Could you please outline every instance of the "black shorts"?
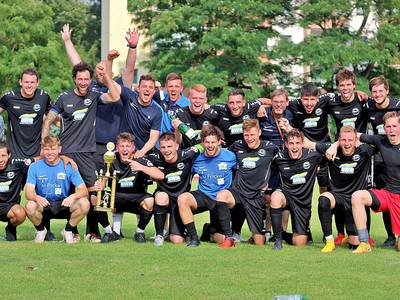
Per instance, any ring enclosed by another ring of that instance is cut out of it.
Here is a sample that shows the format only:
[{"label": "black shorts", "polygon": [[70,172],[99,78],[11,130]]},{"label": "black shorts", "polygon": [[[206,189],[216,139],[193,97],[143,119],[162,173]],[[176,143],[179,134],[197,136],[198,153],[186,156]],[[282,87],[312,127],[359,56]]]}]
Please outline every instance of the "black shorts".
[{"label": "black shorts", "polygon": [[118,193],[117,191],[115,198],[115,209],[117,213],[124,212],[128,212],[138,214],[140,213],[139,208],[140,210],[140,203],[147,198],[153,198],[153,195],[144,192],[142,193]]},{"label": "black shorts", "polygon": [[62,154],[74,160],[78,167],[79,172],[87,187],[91,187],[94,186],[96,179],[97,181],[96,172],[96,165],[94,159],[94,153],[88,152],[79,152],[75,153],[70,153]]},{"label": "black shorts", "polygon": [[289,210],[291,215],[292,227],[292,232],[301,235],[307,235],[307,229],[309,228],[309,224],[311,216],[311,206],[306,205],[304,206],[298,204],[287,192],[281,191],[285,196],[286,200],[286,206],[283,210]]},{"label": "black shorts", "polygon": [[342,193],[329,192],[334,196],[335,200],[335,206],[332,210],[334,214],[342,214],[344,217],[347,235],[356,235],[357,231],[355,225],[352,212],[351,195],[346,195]]},{"label": "black shorts", "polygon": [[[249,227],[252,234],[261,234],[264,226],[265,210],[265,203],[263,195],[260,195],[254,199],[250,199],[245,197],[237,188],[230,188],[228,189],[233,196],[235,200],[235,205],[233,209],[232,216],[239,215],[238,211],[243,211],[247,222]],[[234,222],[232,219],[232,223]]]},{"label": "black shorts", "polygon": [[107,151],[106,144],[100,143],[96,143],[96,153],[94,153],[94,159],[96,167],[96,169],[99,173],[100,169],[103,169],[103,174],[104,174],[106,170],[106,166],[104,160],[104,153]]},{"label": "black shorts", "polygon": [[71,207],[62,206],[62,200],[58,201],[49,201],[50,205],[47,206],[43,208],[43,212],[42,214],[43,218],[50,219],[69,219],[70,215],[71,215],[70,208]]},{"label": "black shorts", "polygon": [[[169,233],[171,234],[178,235],[183,237],[186,236],[186,228],[183,223],[180,216],[179,209],[177,202],[177,197],[173,197],[169,195],[168,196],[169,200],[168,209],[169,214],[170,212],[169,225]],[[154,192],[154,198],[158,192],[162,192],[167,194],[169,193],[160,190],[156,190],[155,194]]]},{"label": "black shorts", "polygon": [[323,163],[319,165],[319,171],[317,174],[317,179],[319,187],[328,187],[329,183],[328,166],[328,161],[324,161]]},{"label": "black shorts", "polygon": [[1,204],[0,205],[0,221],[4,222],[8,222],[9,221],[9,217],[8,219],[7,215],[10,210],[14,205],[18,204],[20,203],[3,203]]},{"label": "black shorts", "polygon": [[194,197],[197,204],[197,208],[195,212],[194,211],[195,214],[203,212],[208,210],[211,211],[215,210],[216,204],[216,200],[213,199],[208,196],[202,192],[200,191],[193,191],[191,192],[190,192],[193,196]]}]

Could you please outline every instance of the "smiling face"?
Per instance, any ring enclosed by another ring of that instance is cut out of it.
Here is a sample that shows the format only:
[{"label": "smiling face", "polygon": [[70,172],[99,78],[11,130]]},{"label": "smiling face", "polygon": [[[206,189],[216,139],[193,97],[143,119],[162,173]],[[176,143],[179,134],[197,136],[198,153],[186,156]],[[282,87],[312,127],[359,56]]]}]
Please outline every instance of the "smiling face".
[{"label": "smiling face", "polygon": [[397,117],[392,117],[385,120],[384,129],[389,141],[392,145],[396,145],[400,144],[400,127],[399,118]]},{"label": "smiling face", "polygon": [[356,140],[357,140],[355,132],[341,132],[339,138],[339,146],[341,147],[342,153],[346,156],[350,156],[354,153],[356,146]]},{"label": "smiling face", "polygon": [[260,140],[261,130],[255,127],[253,127],[243,131],[244,140],[250,149],[256,149],[258,148],[260,144]]},{"label": "smiling face", "polygon": [[356,85],[355,85],[351,79],[347,79],[340,81],[338,85],[338,88],[342,101],[347,102],[351,102],[354,98],[354,93]]},{"label": "smiling face", "polygon": [[155,82],[151,80],[142,80],[139,85],[138,89],[139,95],[139,103],[144,106],[146,106],[150,105],[151,102],[154,94],[155,92]]},{"label": "smiling face", "polygon": [[228,109],[229,109],[232,116],[241,116],[243,113],[243,109],[245,105],[245,100],[243,96],[241,95],[230,95],[228,98],[227,105]]},{"label": "smiling face", "polygon": [[60,155],[61,150],[61,146],[57,144],[53,144],[55,145],[47,145],[42,147],[43,156],[44,156],[46,163],[50,165],[54,165],[58,163],[60,159],[59,155]]},{"label": "smiling face", "polygon": [[272,112],[277,116],[282,116],[289,103],[288,99],[284,96],[286,95],[275,95],[271,100],[271,104]]},{"label": "smiling face", "polygon": [[178,145],[172,140],[161,140],[160,143],[160,151],[166,162],[171,163],[175,162],[177,159],[177,149]]},{"label": "smiling face", "polygon": [[182,81],[178,79],[173,79],[175,80],[171,80],[167,81],[166,86],[167,92],[169,96],[169,99],[174,102],[178,101],[181,97],[181,92],[182,94],[183,88]]},{"label": "smiling face", "polygon": [[19,83],[21,87],[21,95],[25,98],[31,98],[34,96],[35,92],[38,87],[39,83],[38,79],[36,75],[28,74],[23,74],[21,79],[20,79]]},{"label": "smiling face", "polygon": [[289,156],[293,159],[300,159],[302,156],[303,140],[299,137],[295,136],[291,136],[285,141],[285,145],[288,150],[289,154]]},{"label": "smiling face", "polygon": [[305,110],[308,114],[311,114],[314,110],[317,105],[318,101],[318,96],[301,96],[300,100]]},{"label": "smiling face", "polygon": [[207,97],[206,92],[199,92],[191,88],[189,97],[190,103],[190,104],[189,108],[192,113],[196,115],[200,115],[204,112],[205,108],[205,104],[207,103]]},{"label": "smiling face", "polygon": [[135,147],[133,142],[123,139],[119,139],[117,143],[116,150],[118,151],[120,159],[122,162],[127,163],[133,158]]},{"label": "smiling face", "polygon": [[381,85],[374,85],[371,89],[371,93],[372,97],[375,102],[377,107],[382,108],[386,108],[389,103],[389,100],[388,95],[389,91],[386,89],[384,84],[379,84]]},{"label": "smiling face", "polygon": [[205,154],[207,157],[211,157],[216,156],[219,152],[220,150],[221,140],[219,140],[217,136],[211,135],[207,136],[206,136],[202,142],[203,146],[205,150]]},{"label": "smiling face", "polygon": [[0,170],[4,170],[6,168],[9,158],[9,154],[7,150],[7,148],[3,147],[4,148],[0,148]]},{"label": "smiling face", "polygon": [[87,94],[88,90],[91,80],[91,76],[89,71],[88,70],[84,70],[84,71],[77,72],[76,76],[74,79],[75,84],[76,88],[75,90],[78,95],[83,96]]}]

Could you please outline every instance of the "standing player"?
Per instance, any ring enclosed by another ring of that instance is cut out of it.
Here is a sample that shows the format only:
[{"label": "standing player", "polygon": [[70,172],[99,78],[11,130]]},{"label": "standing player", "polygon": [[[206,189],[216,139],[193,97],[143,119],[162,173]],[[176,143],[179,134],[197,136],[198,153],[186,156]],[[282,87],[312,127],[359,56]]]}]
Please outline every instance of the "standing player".
[{"label": "standing player", "polygon": [[243,130],[244,140],[236,141],[229,149],[235,153],[238,166],[233,182],[232,187],[218,192],[216,199],[216,210],[222,233],[226,237],[223,243],[219,244],[221,248],[226,248],[234,246],[234,242],[232,238],[232,232],[230,228],[231,215],[229,209],[240,210],[246,217],[246,219],[252,233],[252,239],[256,245],[263,245],[265,241],[265,237],[262,232],[264,224],[265,204],[263,197],[262,189],[266,187],[270,174],[272,161],[279,148],[270,142],[260,140],[261,130],[257,119],[248,119],[243,122]]},{"label": "standing player", "polygon": [[[55,218],[68,219],[67,223],[62,233],[64,241],[69,244],[77,242],[74,238],[73,231],[81,220],[86,216],[89,210],[88,191],[78,171],[70,165],[65,166],[60,156],[61,148],[60,141],[55,137],[48,136],[43,139],[42,148],[44,160],[40,160],[31,165],[28,172],[28,177],[26,187],[26,197],[28,201],[26,205],[27,215],[37,230],[34,241],[41,244],[45,239],[47,230],[42,222],[44,215],[49,219]],[[71,185],[75,186],[75,192],[71,192]]]},{"label": "standing player", "polygon": [[[384,136],[385,134],[383,122],[383,117],[386,112],[391,111],[400,111],[400,100],[389,98],[389,84],[383,76],[379,76],[371,79],[369,82],[369,88],[371,93],[372,99],[369,99],[365,106],[366,111],[369,121],[372,126],[373,132],[376,135],[380,135]],[[373,171],[374,179],[373,177],[374,188],[380,189],[384,187],[384,183],[381,178],[384,166],[381,155],[379,153],[374,156]],[[382,212],[385,228],[389,237],[384,242],[382,246],[385,247],[392,247],[395,245],[396,239],[392,231],[392,228],[389,211]]]},{"label": "standing player", "polygon": [[24,178],[29,166],[33,161],[33,159],[27,159],[23,160],[19,159],[10,159],[10,153],[6,143],[1,141],[0,144],[0,221],[8,223],[5,229],[5,239],[8,241],[17,241],[16,227],[24,222],[26,215],[24,208],[20,204],[21,197],[20,195],[23,188]]},{"label": "standing player", "polygon": [[[196,247],[200,245],[194,221],[193,214],[200,213],[206,211],[210,211],[210,220],[213,225],[217,224],[216,215],[216,196],[219,191],[226,189],[232,184],[232,171],[236,165],[236,160],[235,156],[231,151],[221,148],[221,144],[223,139],[223,134],[216,126],[209,125],[202,128],[201,135],[201,139],[205,152],[200,154],[195,160],[192,169],[194,173],[199,175],[199,185],[197,191],[182,193],[178,198],[179,211],[182,221],[186,228],[190,239],[188,246],[192,247]],[[215,241],[218,235],[214,235]]]},{"label": "standing player", "polygon": [[199,153],[197,147],[192,147],[184,150],[178,149],[175,133],[165,132],[160,136],[160,150],[150,154],[148,158],[154,165],[164,173],[164,179],[157,182],[157,188],[155,192],[154,219],[156,234],[154,242],[155,246],[160,246],[164,243],[163,231],[166,218],[168,212],[170,213],[169,228],[169,239],[173,244],[184,243],[185,228],[181,220],[177,203],[178,196],[186,192],[190,191],[192,175],[191,172],[193,162]]},{"label": "standing player", "polygon": [[154,199],[152,195],[146,192],[146,174],[156,180],[163,180],[164,174],[147,159],[143,157],[134,160],[135,147],[133,135],[124,131],[117,136],[117,157],[113,162],[110,169],[111,175],[116,170],[117,178],[117,183],[115,201],[115,212],[113,215],[113,233],[106,233],[103,237],[102,242],[109,242],[121,239],[120,232],[122,217],[123,212],[129,212],[141,215],[140,216],[136,231],[134,235],[134,241],[145,244],[146,240],[144,230],[151,219],[154,203]]},{"label": "standing player", "polygon": [[304,136],[298,129],[293,129],[287,133],[285,143],[286,149],[282,150],[275,158],[274,163],[279,171],[280,179],[280,188],[271,194],[271,219],[274,232],[276,239],[273,249],[278,250],[282,250],[282,209],[289,209],[291,216],[293,232],[293,244],[297,246],[307,245],[307,232],[311,215],[311,203],[314,183],[316,178],[317,168],[322,159],[321,155],[317,152],[303,148]]},{"label": "standing player", "polygon": [[[360,141],[371,144],[378,148],[382,156],[384,167],[382,174],[382,179],[385,185],[383,189],[364,190],[355,192],[352,196],[352,208],[354,220],[357,228],[360,244],[357,249],[352,253],[361,253],[370,252],[371,248],[368,242],[367,218],[366,216],[365,207],[370,207],[376,212],[390,211],[393,233],[398,236],[400,235],[400,177],[400,146],[400,112],[388,112],[384,115],[383,119],[386,136],[360,134]],[[398,240],[395,247],[400,251],[400,244]]]}]

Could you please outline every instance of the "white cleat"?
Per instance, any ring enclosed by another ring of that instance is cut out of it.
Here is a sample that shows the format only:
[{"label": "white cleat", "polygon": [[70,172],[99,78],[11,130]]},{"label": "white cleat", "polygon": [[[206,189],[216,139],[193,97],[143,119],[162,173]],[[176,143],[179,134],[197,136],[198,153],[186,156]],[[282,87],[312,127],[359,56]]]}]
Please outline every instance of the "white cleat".
[{"label": "white cleat", "polygon": [[37,243],[43,243],[45,239],[47,233],[47,229],[45,227],[44,230],[38,231],[36,231],[34,242]]}]

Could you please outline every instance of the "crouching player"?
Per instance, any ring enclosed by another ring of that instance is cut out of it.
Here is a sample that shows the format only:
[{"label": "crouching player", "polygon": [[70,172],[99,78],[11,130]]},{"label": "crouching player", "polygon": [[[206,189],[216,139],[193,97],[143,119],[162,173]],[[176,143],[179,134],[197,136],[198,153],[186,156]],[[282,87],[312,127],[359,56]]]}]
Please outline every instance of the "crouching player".
[{"label": "crouching player", "polygon": [[293,244],[297,246],[307,245],[307,231],[311,215],[311,203],[314,185],[317,172],[317,168],[323,157],[317,152],[303,148],[304,142],[304,136],[302,132],[296,129],[293,129],[286,134],[285,145],[286,149],[279,152],[275,158],[273,163],[279,171],[279,175],[281,180],[279,189],[274,192],[271,196],[271,219],[274,233],[276,237],[273,250],[282,250],[282,209],[287,209],[290,211],[293,231]]},{"label": "crouching player", "polygon": [[[87,189],[79,172],[70,165],[64,166],[64,163],[60,157],[61,148],[59,138],[48,136],[43,139],[42,146],[42,151],[44,159],[38,161],[31,165],[28,171],[27,183],[25,188],[27,201],[26,208],[27,216],[36,228],[35,243],[41,243],[44,241],[47,231],[42,222],[43,218],[52,219],[68,219],[66,226],[61,233],[65,242],[69,244],[77,242],[74,238],[73,232],[78,224],[87,214],[89,210],[88,193]],[[70,188],[71,184],[75,186],[76,190],[72,193]]]},{"label": "crouching player", "polygon": [[[360,242],[359,246],[352,252],[357,254],[361,253],[370,252],[371,248],[368,242],[368,232],[366,224],[367,220],[365,207],[370,207],[376,212],[382,212],[389,211],[391,217],[393,233],[398,236],[400,235],[400,142],[400,112],[387,112],[383,118],[384,129],[386,136],[360,134],[360,141],[371,144],[378,148],[382,156],[384,167],[382,171],[382,179],[385,184],[385,188],[381,189],[364,190],[353,193],[352,198],[352,210],[354,219],[357,229]],[[398,239],[396,246],[397,250],[400,250],[400,244]]]},{"label": "crouching player", "polygon": [[274,157],[278,151],[278,147],[270,142],[260,140],[261,131],[258,120],[254,119],[248,119],[243,122],[243,132],[244,140],[236,141],[229,149],[235,153],[238,164],[238,168],[231,188],[218,192],[217,197],[216,210],[222,233],[226,238],[220,245],[221,248],[226,248],[234,246],[234,241],[232,237],[232,231],[230,227],[231,216],[229,208],[239,211],[246,216],[246,219],[252,233],[252,239],[256,245],[263,245],[265,241],[265,237],[262,233],[265,210],[265,203],[262,192],[262,188],[266,188],[271,172],[271,164]]},{"label": "crouching player", "polygon": [[184,150],[178,149],[179,145],[177,143],[175,134],[167,132],[162,134],[159,140],[160,144],[160,150],[150,154],[148,158],[154,165],[163,172],[165,176],[163,180],[158,181],[157,185],[157,189],[155,193],[154,219],[156,234],[154,245],[160,246],[164,243],[163,231],[168,211],[170,213],[169,226],[169,240],[175,244],[184,243],[185,227],[181,220],[177,203],[178,196],[186,192],[190,191],[192,175],[191,171],[193,162],[199,153],[198,148],[192,147]]},{"label": "crouching player", "polygon": [[151,219],[153,210],[154,200],[153,196],[146,192],[146,174],[155,180],[163,180],[164,174],[147,159],[143,157],[134,160],[135,148],[134,137],[131,133],[123,132],[118,135],[116,139],[117,145],[117,153],[116,158],[111,165],[110,171],[111,175],[116,170],[117,182],[115,200],[115,213],[113,213],[113,232],[104,234],[102,241],[104,243],[115,241],[121,239],[121,227],[123,212],[135,213],[140,215],[136,231],[134,234],[134,240],[139,243],[146,243],[145,233],[145,229]]}]

